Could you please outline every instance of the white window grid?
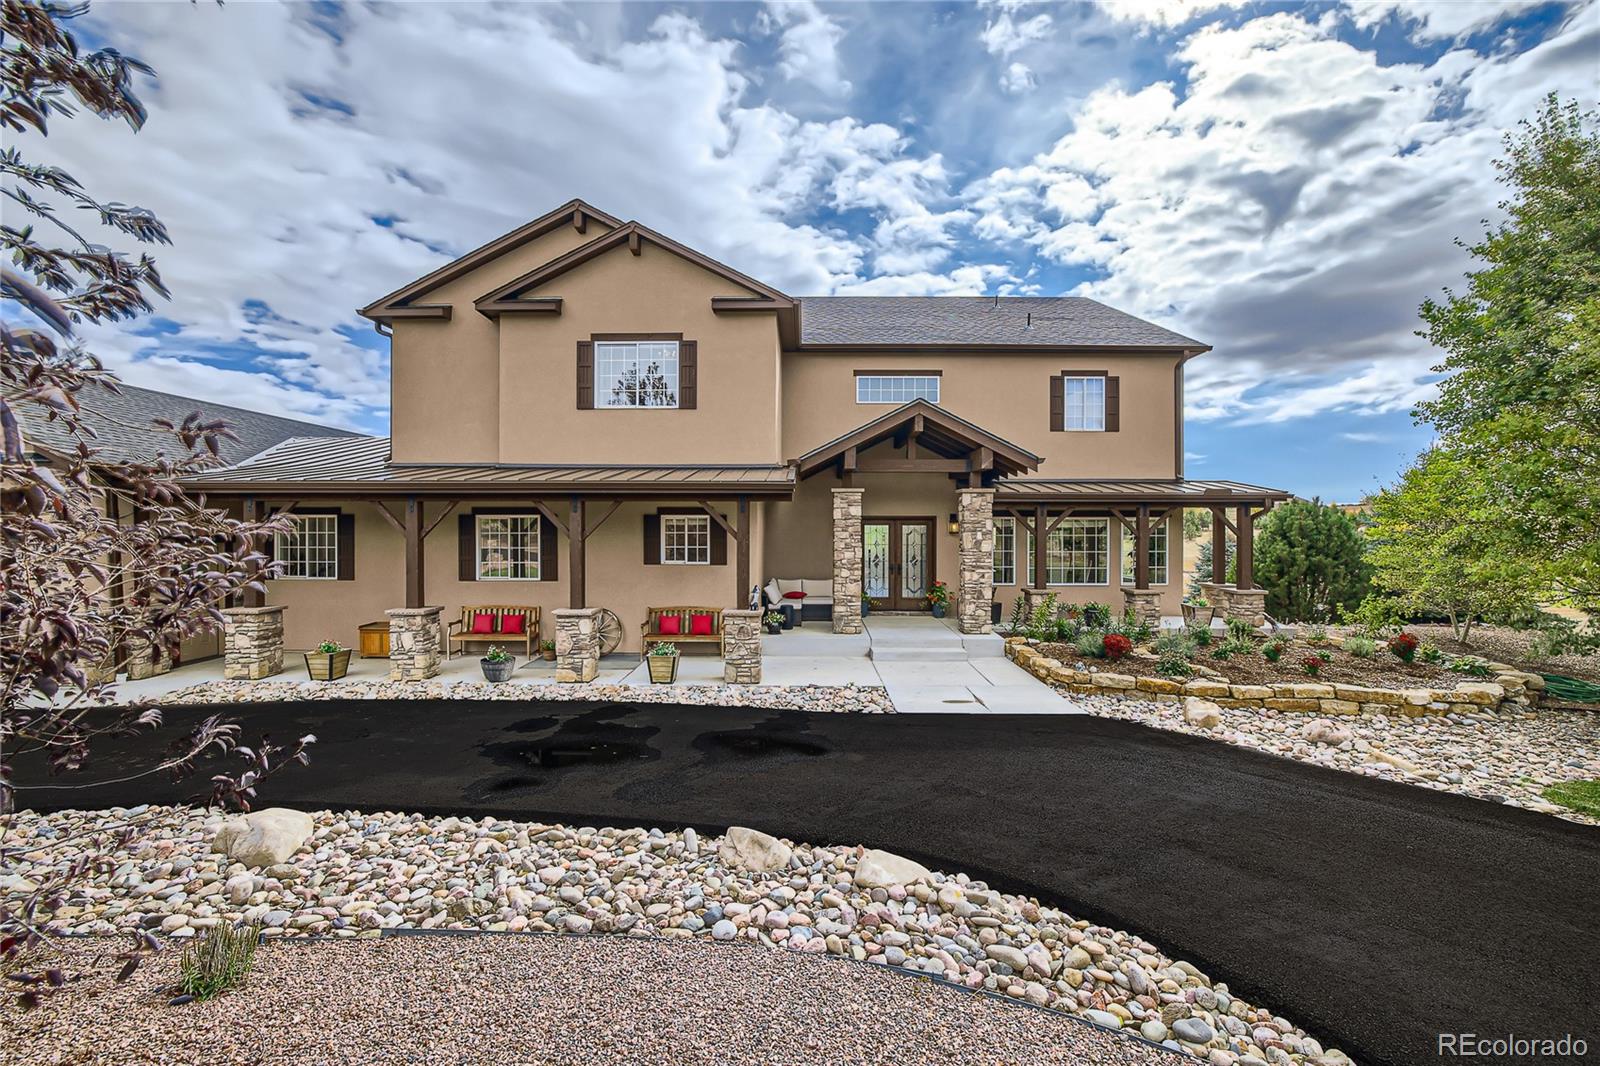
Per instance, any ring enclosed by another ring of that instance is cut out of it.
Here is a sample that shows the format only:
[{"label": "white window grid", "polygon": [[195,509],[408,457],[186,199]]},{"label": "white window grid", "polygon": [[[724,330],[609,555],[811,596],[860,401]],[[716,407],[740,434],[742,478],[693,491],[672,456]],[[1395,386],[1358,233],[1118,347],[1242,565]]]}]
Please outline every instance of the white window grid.
[{"label": "white window grid", "polygon": [[940,375],[861,375],[856,378],[856,403],[861,404],[902,404],[919,398],[935,404],[940,402]]},{"label": "white window grid", "polygon": [[291,532],[275,534],[274,557],[283,565],[281,577],[304,580],[336,580],[338,576],[338,515],[291,515],[295,525]]},{"label": "white window grid", "polygon": [[478,580],[540,580],[540,515],[476,515],[476,555]]},{"label": "white window grid", "polygon": [[641,341],[637,342],[594,342],[595,375],[594,398],[596,407],[623,408],[677,408],[679,392],[679,346],[677,341]]},{"label": "white window grid", "polygon": [[1046,568],[1047,584],[1054,586],[1089,585],[1104,585],[1109,583],[1109,519],[1066,519],[1050,533],[1046,547]]},{"label": "white window grid", "polygon": [[1015,519],[1008,517],[995,517],[994,524],[993,582],[997,586],[1007,586],[1016,584],[1016,555],[1017,533]]},{"label": "white window grid", "polygon": [[706,515],[665,515],[661,521],[661,563],[671,565],[710,565],[710,517]]},{"label": "white window grid", "polygon": [[1064,392],[1064,428],[1069,431],[1103,431],[1105,427],[1105,378],[1100,376],[1080,377],[1065,376],[1063,384]]},{"label": "white window grid", "polygon": [[[1149,557],[1149,583],[1153,585],[1165,585],[1168,581],[1168,525],[1164,520],[1149,527],[1150,540]],[[1134,555],[1136,535],[1124,529],[1122,537],[1122,564],[1121,583],[1132,586],[1135,582],[1135,559]]]}]

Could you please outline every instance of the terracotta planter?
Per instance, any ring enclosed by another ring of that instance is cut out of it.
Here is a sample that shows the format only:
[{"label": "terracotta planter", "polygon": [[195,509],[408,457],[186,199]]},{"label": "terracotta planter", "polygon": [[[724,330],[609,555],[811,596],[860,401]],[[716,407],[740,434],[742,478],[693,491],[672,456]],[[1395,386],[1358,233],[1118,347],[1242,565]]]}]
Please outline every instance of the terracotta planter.
[{"label": "terracotta planter", "polygon": [[556,660],[556,652],[554,648],[550,648],[548,649],[542,649],[540,653],[542,658],[546,661],[552,662]]},{"label": "terracotta planter", "polygon": [[304,655],[309,678],[316,681],[330,681],[344,677],[347,673],[352,652],[349,648],[334,653],[308,652]]},{"label": "terracotta planter", "polygon": [[675,655],[647,655],[646,659],[651,683],[662,684],[670,684],[676,681],[679,657]]},{"label": "terracotta planter", "polygon": [[492,661],[486,658],[479,659],[484,678],[491,683],[501,683],[509,680],[516,666],[515,656],[499,661]]}]

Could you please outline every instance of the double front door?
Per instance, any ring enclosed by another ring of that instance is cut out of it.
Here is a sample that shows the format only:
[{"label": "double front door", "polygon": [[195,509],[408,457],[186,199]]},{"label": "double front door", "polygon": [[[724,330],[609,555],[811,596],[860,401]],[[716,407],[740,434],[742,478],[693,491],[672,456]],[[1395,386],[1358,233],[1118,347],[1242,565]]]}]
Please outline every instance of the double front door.
[{"label": "double front door", "polygon": [[869,518],[863,522],[863,582],[865,593],[875,608],[890,610],[922,610],[927,608],[926,599],[933,571],[933,520],[928,518]]}]

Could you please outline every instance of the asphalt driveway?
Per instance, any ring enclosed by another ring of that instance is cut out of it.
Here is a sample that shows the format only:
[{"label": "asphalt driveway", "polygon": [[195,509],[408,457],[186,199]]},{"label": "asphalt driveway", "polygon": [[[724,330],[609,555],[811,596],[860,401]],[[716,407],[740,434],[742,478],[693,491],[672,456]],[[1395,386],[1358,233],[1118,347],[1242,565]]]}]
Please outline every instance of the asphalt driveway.
[{"label": "asphalt driveway", "polygon": [[[411,810],[618,825],[694,826],[709,833],[740,823],[796,839],[875,845],[1052,901],[1083,917],[1138,932],[1366,1063],[1438,1062],[1438,1033],[1553,1037],[1570,1031],[1600,1048],[1600,831],[1511,808],[1327,770],[1175,733],[1081,716],[868,716],[651,705],[414,701],[315,702],[238,706],[245,736],[318,734],[312,764],[275,778],[265,801],[289,806]],[[19,802],[36,808],[97,807],[182,799],[198,790],[210,767],[189,782],[147,781],[75,792],[23,789]],[[85,778],[116,777],[137,767],[205,709],[170,711],[162,735],[100,744]],[[38,766],[17,767],[23,785],[43,783]]]}]

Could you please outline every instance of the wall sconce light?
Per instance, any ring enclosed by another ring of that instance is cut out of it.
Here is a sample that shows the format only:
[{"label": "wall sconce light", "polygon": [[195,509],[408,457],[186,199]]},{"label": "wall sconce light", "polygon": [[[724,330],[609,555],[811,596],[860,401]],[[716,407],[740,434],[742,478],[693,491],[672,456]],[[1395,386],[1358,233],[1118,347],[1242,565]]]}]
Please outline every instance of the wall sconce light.
[{"label": "wall sconce light", "polygon": [[957,513],[950,513],[948,517],[948,531],[951,536],[959,535],[960,527]]}]

